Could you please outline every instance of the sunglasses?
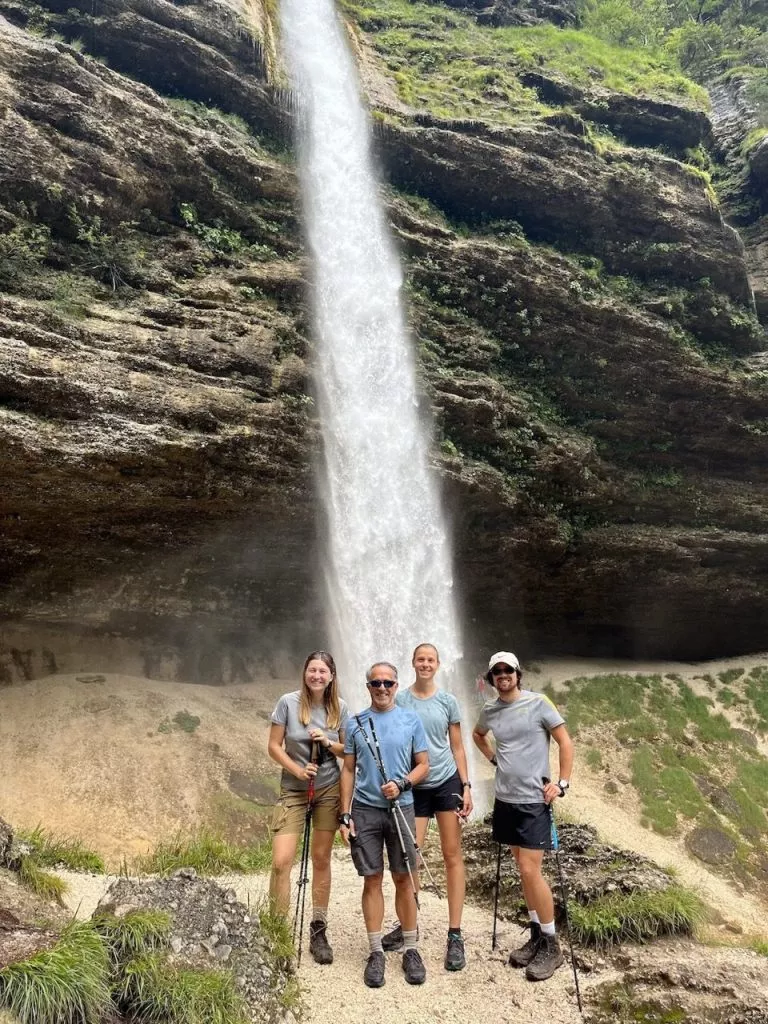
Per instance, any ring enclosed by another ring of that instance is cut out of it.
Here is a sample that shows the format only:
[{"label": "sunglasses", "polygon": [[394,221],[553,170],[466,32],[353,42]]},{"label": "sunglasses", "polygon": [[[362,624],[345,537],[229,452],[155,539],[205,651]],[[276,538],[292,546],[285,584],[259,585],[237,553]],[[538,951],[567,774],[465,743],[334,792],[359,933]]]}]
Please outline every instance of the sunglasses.
[{"label": "sunglasses", "polygon": [[512,674],[517,670],[505,665],[497,665],[490,671],[493,676]]},{"label": "sunglasses", "polygon": [[384,680],[378,679],[376,680],[370,680],[367,685],[372,688],[379,688],[384,687],[388,690],[397,685],[397,681],[389,679]]}]

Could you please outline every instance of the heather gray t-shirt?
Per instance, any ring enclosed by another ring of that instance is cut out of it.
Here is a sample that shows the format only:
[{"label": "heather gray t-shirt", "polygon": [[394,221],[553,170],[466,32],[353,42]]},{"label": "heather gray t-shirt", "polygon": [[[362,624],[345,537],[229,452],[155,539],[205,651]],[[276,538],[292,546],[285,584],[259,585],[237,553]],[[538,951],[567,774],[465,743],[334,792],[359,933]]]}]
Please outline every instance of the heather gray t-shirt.
[{"label": "heather gray t-shirt", "polygon": [[[347,704],[340,699],[340,717],[339,728],[335,730],[329,729],[326,724],[326,711],[324,705],[312,705],[309,724],[304,726],[299,719],[300,691],[295,691],[284,695],[280,698],[271,716],[272,723],[283,726],[285,730],[284,747],[289,756],[302,766],[306,766],[310,761],[312,741],[309,736],[309,730],[314,727],[322,729],[331,741],[338,742],[341,734],[345,733],[349,714]],[[338,760],[331,752],[322,747],[319,749],[320,761],[315,785],[318,790],[338,781],[340,772]],[[283,769],[281,780],[281,787],[286,790],[297,791],[307,791],[309,782],[296,778]]]},{"label": "heather gray t-shirt", "polygon": [[564,720],[550,699],[537,691],[522,690],[519,698],[509,704],[497,699],[485,704],[478,719],[477,728],[484,733],[491,730],[495,740],[498,765],[495,778],[495,794],[497,799],[506,803],[523,804],[544,803],[542,778],[551,776],[549,761],[550,730],[564,724]]}]

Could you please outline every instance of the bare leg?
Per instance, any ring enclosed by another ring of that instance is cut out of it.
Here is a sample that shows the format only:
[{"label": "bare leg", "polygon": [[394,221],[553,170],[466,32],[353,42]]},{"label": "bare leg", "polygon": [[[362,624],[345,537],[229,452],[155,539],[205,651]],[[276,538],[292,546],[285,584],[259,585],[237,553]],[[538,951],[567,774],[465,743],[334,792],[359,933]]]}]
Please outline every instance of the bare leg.
[{"label": "bare leg", "polygon": [[294,861],[299,839],[298,834],[281,834],[273,837],[272,850],[272,865],[269,888],[270,902],[271,909],[276,913],[284,915],[288,913],[290,902],[290,873]]},{"label": "bare leg", "polygon": [[512,847],[519,868],[524,897],[529,910],[535,910],[541,923],[547,923],[554,920],[554,904],[551,889],[542,874],[544,851]]},{"label": "bare leg", "polygon": [[368,934],[382,932],[384,916],[384,900],[382,888],[383,878],[383,873],[375,875],[365,876],[362,898],[362,910]]},{"label": "bare leg", "polygon": [[[417,908],[412,888],[410,875],[406,872],[402,874],[398,873],[392,873],[392,878],[396,888],[396,896],[395,903],[397,915],[402,927],[403,931],[415,931],[417,927]],[[383,898],[382,900],[382,921],[383,919]]]},{"label": "bare leg", "polygon": [[335,832],[329,830],[313,831],[311,850],[313,871],[312,878],[312,896],[314,908],[328,908],[331,885],[331,854]]},{"label": "bare leg", "polygon": [[449,928],[460,928],[465,897],[465,870],[461,847],[461,825],[454,811],[440,812],[436,815],[446,873],[446,882],[449,917]]}]

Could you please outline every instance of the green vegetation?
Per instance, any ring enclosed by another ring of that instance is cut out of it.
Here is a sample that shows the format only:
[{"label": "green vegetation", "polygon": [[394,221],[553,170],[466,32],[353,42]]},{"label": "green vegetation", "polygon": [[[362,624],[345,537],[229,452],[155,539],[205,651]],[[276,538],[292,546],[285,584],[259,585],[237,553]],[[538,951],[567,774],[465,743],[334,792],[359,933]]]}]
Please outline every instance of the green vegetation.
[{"label": "green vegetation", "polygon": [[232,871],[246,873],[267,870],[271,863],[271,846],[269,839],[246,848],[232,844],[219,835],[205,828],[189,833],[180,833],[170,840],[160,843],[151,854],[136,859],[135,868],[140,872],[166,875],[182,867],[193,867],[199,874],[210,876]]},{"label": "green vegetation", "polygon": [[[730,837],[735,845],[735,859],[728,869],[751,881],[761,879],[760,857],[768,828],[768,758],[740,739],[716,704],[725,692],[724,704],[754,727],[766,710],[761,702],[768,699],[768,674],[761,665],[747,676],[735,669],[722,674],[730,685],[721,687],[711,674],[703,678],[713,696],[700,696],[679,676],[610,675],[570,680],[558,698],[573,732],[592,744],[598,736],[601,753],[614,742],[628,757],[632,783],[642,804],[642,824],[664,835],[685,833],[693,827],[715,827]],[[586,755],[589,764],[597,764],[590,746]]]},{"label": "green vegetation", "polygon": [[107,948],[89,923],[73,923],[63,933],[56,945],[25,960],[13,963],[0,970],[0,1005],[8,1009],[23,1024],[98,1024],[110,1003]]},{"label": "green vegetation", "polygon": [[589,767],[594,770],[598,770],[603,767],[603,760],[600,751],[593,747],[589,747],[586,752],[585,759]]},{"label": "green vegetation", "polygon": [[132,1017],[147,1024],[246,1024],[247,1018],[245,1005],[236,988],[232,974],[210,970],[194,970],[170,964],[161,954],[144,953],[127,962],[121,972],[120,983],[115,995],[118,1005],[129,1010]]},{"label": "green vegetation", "polygon": [[20,224],[0,235],[0,287],[12,284],[40,267],[48,255],[50,244],[50,232],[47,227],[33,224]]},{"label": "green vegetation", "polygon": [[573,902],[570,910],[571,926],[575,941],[605,949],[624,941],[643,942],[666,935],[692,935],[705,916],[704,904],[695,893],[677,885],[673,885],[666,889],[654,892],[638,892],[605,896],[587,905]]},{"label": "green vegetation", "polygon": [[96,873],[104,873],[106,869],[102,857],[86,847],[80,839],[62,836],[49,832],[39,826],[30,831],[19,830],[17,834],[18,839],[32,847],[32,856],[39,867],[51,867],[62,866],[74,871],[88,871]]},{"label": "green vegetation", "polygon": [[254,261],[264,261],[275,259],[278,254],[270,246],[246,240],[240,231],[227,227],[218,221],[212,225],[200,222],[196,208],[192,204],[182,202],[179,208],[180,217],[185,227],[199,238],[212,255],[219,261],[227,257],[239,256]]},{"label": "green vegetation", "polygon": [[133,910],[119,918],[109,914],[97,914],[93,921],[94,927],[106,944],[113,969],[116,970],[135,957],[147,953],[156,953],[167,946],[171,930],[171,918],[167,913],[153,910]]},{"label": "green vegetation", "polygon": [[292,930],[284,914],[274,912],[270,907],[269,901],[265,900],[258,909],[258,913],[261,930],[266,939],[272,955],[279,961],[286,962],[292,958],[295,952],[293,943]]},{"label": "green vegetation", "polygon": [[531,28],[494,28],[481,26],[472,17],[437,6],[405,0],[344,0],[344,5],[362,29],[373,33],[372,42],[393,74],[401,98],[410,105],[425,108],[440,116],[485,119],[501,123],[515,123],[523,117],[539,116],[551,109],[540,101],[536,92],[522,84],[519,76],[530,71],[589,90],[598,85],[618,92],[669,98],[705,107],[707,94],[678,71],[675,57],[658,50],[628,49],[582,31],[545,25]]},{"label": "green vegetation", "polygon": [[63,896],[68,890],[67,884],[64,880],[40,867],[32,856],[23,856],[19,871],[20,882],[42,899],[53,901],[63,904]]}]

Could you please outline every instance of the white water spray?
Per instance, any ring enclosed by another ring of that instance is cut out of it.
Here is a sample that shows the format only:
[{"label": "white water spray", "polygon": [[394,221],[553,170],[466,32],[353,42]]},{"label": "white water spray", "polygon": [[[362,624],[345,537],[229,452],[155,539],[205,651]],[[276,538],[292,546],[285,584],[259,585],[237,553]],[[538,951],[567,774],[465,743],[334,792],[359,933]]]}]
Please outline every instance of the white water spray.
[{"label": "white water spray", "polygon": [[411,680],[410,657],[414,645],[425,640],[439,647],[442,665],[440,681],[460,697],[465,725],[472,725],[472,711],[463,697],[455,668],[461,656],[461,636],[453,595],[450,547],[437,489],[428,458],[428,435],[418,413],[414,360],[402,303],[403,276],[386,221],[370,150],[370,123],[360,95],[355,64],[333,0],[282,0],[282,38],[301,112],[299,140],[301,176],[307,234],[314,262],[317,391],[325,454],[323,485],[329,525],[329,562],[326,571],[331,629],[342,688],[355,711],[368,704],[364,671],[376,658],[393,661],[404,685]]}]

